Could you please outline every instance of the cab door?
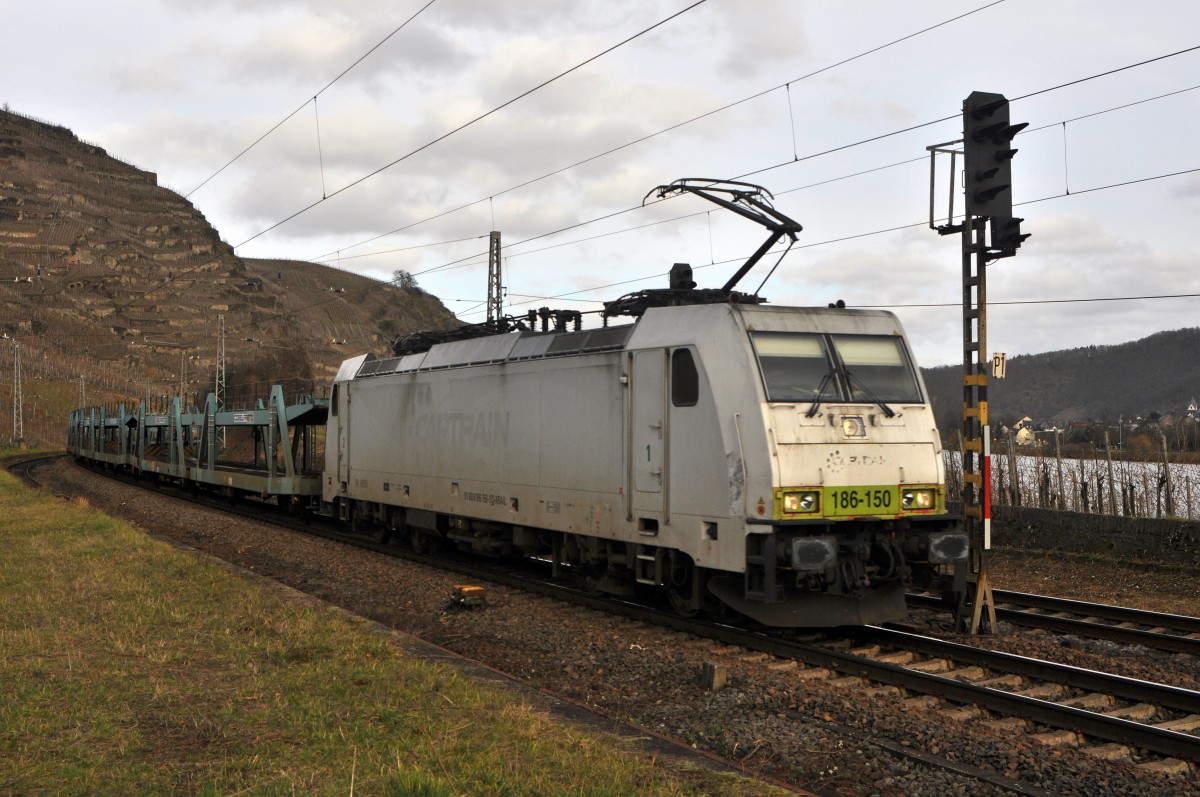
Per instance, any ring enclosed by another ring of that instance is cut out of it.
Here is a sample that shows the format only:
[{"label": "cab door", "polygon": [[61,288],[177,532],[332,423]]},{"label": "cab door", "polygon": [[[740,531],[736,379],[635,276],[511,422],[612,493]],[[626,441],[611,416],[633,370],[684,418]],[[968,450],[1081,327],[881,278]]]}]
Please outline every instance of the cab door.
[{"label": "cab door", "polygon": [[667,417],[666,350],[646,350],[632,353],[631,362],[628,465],[632,481],[631,517],[642,531],[657,531],[657,524],[664,512],[668,497],[665,490],[669,431]]},{"label": "cab door", "polygon": [[350,480],[350,432],[349,428],[351,420],[349,412],[351,381],[335,383],[334,412],[337,416],[337,466],[338,492],[343,494],[347,491]]}]

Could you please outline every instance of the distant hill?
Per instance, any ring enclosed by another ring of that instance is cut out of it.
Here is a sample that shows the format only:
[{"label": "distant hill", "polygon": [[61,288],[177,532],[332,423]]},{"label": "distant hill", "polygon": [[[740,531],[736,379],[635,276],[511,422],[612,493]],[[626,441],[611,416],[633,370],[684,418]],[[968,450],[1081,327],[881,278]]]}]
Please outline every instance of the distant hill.
[{"label": "distant hill", "polygon": [[218,346],[219,317],[224,317],[228,387],[232,397],[243,376],[252,387],[259,381],[294,376],[326,384],[343,358],[367,351],[384,354],[394,336],[414,330],[454,325],[454,319],[437,298],[417,289],[401,289],[369,278],[307,262],[241,259],[189,201],[158,184],[155,175],[110,156],[103,148],[82,141],[65,128],[0,109],[0,396],[0,441],[13,429],[13,342],[19,343],[23,369],[24,436],[33,443],[58,441],[64,413],[84,395],[88,403],[125,401],[177,392],[182,381],[186,395],[210,388]]},{"label": "distant hill", "polygon": [[[1200,328],[1190,328],[1156,334],[1127,344],[1089,347],[1009,358],[1004,380],[989,379],[988,396],[991,425],[1010,424],[1028,415],[1036,423],[1047,421],[1069,422],[1073,420],[1129,418],[1156,412],[1162,415],[1185,408],[1192,398],[1200,396]],[[947,366],[921,370],[931,393],[940,428],[944,431],[959,426],[962,409],[962,366]]]}]

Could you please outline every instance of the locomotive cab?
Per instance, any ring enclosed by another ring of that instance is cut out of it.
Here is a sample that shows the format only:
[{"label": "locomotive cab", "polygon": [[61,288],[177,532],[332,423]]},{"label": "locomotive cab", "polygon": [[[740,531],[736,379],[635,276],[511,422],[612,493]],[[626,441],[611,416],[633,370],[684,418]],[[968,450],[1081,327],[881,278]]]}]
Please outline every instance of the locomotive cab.
[{"label": "locomotive cab", "polygon": [[897,319],[888,312],[834,308],[807,309],[727,305],[730,338],[700,350],[709,372],[718,374],[711,387],[719,415],[728,430],[726,444],[731,499],[743,522],[742,579],[727,574],[710,579],[707,589],[736,610],[771,626],[801,626],[883,622],[904,616],[904,585],[915,577],[933,589],[962,588],[968,543],[959,517],[947,513],[942,456],[931,407]]}]

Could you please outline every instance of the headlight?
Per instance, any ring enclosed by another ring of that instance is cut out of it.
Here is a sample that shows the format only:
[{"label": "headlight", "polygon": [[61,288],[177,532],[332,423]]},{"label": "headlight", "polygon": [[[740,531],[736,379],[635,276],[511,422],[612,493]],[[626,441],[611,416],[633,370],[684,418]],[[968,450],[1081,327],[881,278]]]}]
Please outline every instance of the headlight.
[{"label": "headlight", "polygon": [[792,514],[801,513],[811,513],[819,510],[819,493],[815,491],[796,491],[794,492],[783,492],[782,497],[782,509],[784,513]]},{"label": "headlight", "polygon": [[936,506],[936,494],[934,489],[918,489],[906,488],[902,490],[902,508],[909,510],[919,510],[934,509]]}]

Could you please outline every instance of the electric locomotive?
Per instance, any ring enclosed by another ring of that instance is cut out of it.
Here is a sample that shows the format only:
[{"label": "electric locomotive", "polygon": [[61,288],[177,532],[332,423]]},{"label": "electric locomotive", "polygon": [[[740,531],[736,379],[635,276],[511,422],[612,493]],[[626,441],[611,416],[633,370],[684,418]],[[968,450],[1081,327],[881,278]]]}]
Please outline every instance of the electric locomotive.
[{"label": "electric locomotive", "polygon": [[633,324],[572,331],[541,312],[542,328],[457,329],[448,341],[397,341],[392,359],[363,356],[344,362],[334,382],[327,427],[322,495],[323,508],[354,524],[408,537],[417,549],[447,543],[482,554],[540,556],[599,591],[627,595],[644,586],[661,588],[681,613],[724,607],[770,626],[828,626],[902,618],[906,583],[948,592],[963,590],[969,545],[959,517],[947,512],[940,440],[924,386],[896,316],[884,311],[763,306],[761,297],[735,292],[731,287],[782,236],[794,237],[800,226],[770,206],[764,189],[739,183],[687,179],[657,189],[661,195],[686,190],[766,225],[772,236],[721,290],[696,290],[685,265],[675,265],[670,288],[633,294],[606,305],[606,317],[634,316]]}]

